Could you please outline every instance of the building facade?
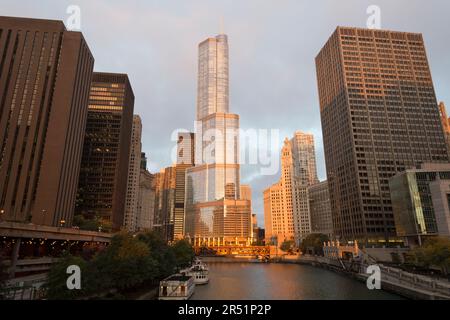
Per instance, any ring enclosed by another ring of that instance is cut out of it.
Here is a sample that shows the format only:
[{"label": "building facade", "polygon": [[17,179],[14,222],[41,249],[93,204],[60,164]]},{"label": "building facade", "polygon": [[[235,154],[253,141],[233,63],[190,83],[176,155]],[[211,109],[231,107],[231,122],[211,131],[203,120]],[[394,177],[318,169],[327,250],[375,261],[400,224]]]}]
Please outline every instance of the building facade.
[{"label": "building facade", "polygon": [[450,153],[450,119],[447,115],[446,108],[444,102],[440,102],[439,104],[439,108],[441,119],[441,121],[445,137],[447,145],[447,147]]},{"label": "building facade", "polygon": [[448,162],[449,159],[423,39],[422,34],[338,27],[316,58],[316,65],[326,165],[335,235],[343,240],[360,239],[364,242],[395,241],[396,232],[389,188],[389,178],[397,173],[424,162]]},{"label": "building facade", "polygon": [[[439,235],[439,230],[433,203],[433,193],[430,184],[435,183],[440,183],[434,186],[434,201],[439,204],[439,216],[441,219],[441,227],[445,225],[446,215],[442,204],[441,183],[445,183],[450,186],[450,164],[440,164],[426,163],[414,169],[409,169],[396,175],[390,179],[390,190],[397,234],[407,240],[409,245],[422,245],[424,237]],[[446,196],[443,201],[447,201]]]},{"label": "building facade", "polygon": [[78,185],[78,193],[76,209],[76,214],[81,214],[87,219],[100,219],[105,229],[110,228],[117,231],[123,226],[128,175],[131,139],[133,120],[134,96],[127,74],[102,73],[94,72],[91,88],[81,167]]},{"label": "building facade", "polygon": [[239,131],[239,115],[229,113],[229,88],[228,43],[227,36],[222,34],[199,43],[198,74],[197,110],[195,137],[195,166],[186,170],[185,234],[196,244],[211,243],[211,239],[225,243],[248,243],[251,238],[251,214],[250,201],[240,199]]},{"label": "building facade", "polygon": [[311,233],[311,225],[309,209],[308,189],[308,185],[303,183],[301,179],[295,173],[295,168],[292,141],[285,139],[283,147],[281,151],[281,177],[279,182],[273,185],[264,191],[265,234],[267,243],[280,244],[285,241],[294,240],[297,244],[306,236]]},{"label": "building facade", "polygon": [[174,223],[174,239],[180,239],[184,238],[185,230],[185,207],[186,185],[186,170],[194,166],[195,150],[195,137],[194,133],[188,132],[183,132],[178,134],[177,149],[176,180],[175,193]]},{"label": "building facade", "polygon": [[319,181],[317,174],[316,161],[314,141],[314,136],[311,134],[304,133],[300,131],[294,132],[294,136],[291,140],[294,168],[294,172],[295,176],[299,179],[301,184],[309,186],[318,183]]},{"label": "building facade", "polygon": [[430,190],[437,227],[438,235],[444,237],[450,237],[450,179],[440,179],[440,175],[438,175],[436,180],[429,183]]},{"label": "building facade", "polygon": [[154,177],[151,173],[146,170],[141,168],[140,170],[139,187],[138,201],[137,208],[137,214],[136,231],[149,231],[153,230],[154,225],[155,203],[155,184]]},{"label": "building facade", "polygon": [[78,178],[87,113],[87,107],[94,60],[82,33],[67,31],[62,21],[4,17],[0,17],[0,107],[0,207],[3,220],[32,223],[42,225],[70,227],[73,219]]},{"label": "building facade", "polygon": [[330,200],[327,180],[308,187],[309,202],[310,206],[311,226],[311,233],[318,233],[328,235],[331,239],[333,236],[333,230],[331,210]]},{"label": "building facade", "polygon": [[142,159],[141,148],[142,122],[140,117],[137,115],[133,115],[133,122],[131,140],[131,145],[129,159],[128,177],[124,221],[124,226],[128,231],[133,232],[137,231],[138,209],[138,202],[140,191],[140,182]]},{"label": "building facade", "polygon": [[155,174],[155,202],[154,223],[153,227],[162,234],[163,238],[167,241],[171,241],[174,240],[174,227],[175,207],[176,181],[176,166],[164,168],[159,173]]}]

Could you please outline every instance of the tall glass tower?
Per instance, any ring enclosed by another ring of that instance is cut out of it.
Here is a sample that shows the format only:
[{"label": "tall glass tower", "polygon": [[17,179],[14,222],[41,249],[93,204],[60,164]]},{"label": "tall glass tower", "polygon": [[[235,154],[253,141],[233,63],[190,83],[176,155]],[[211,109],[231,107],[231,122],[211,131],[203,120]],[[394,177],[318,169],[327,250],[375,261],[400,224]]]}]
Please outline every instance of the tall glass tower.
[{"label": "tall glass tower", "polygon": [[222,34],[213,38],[209,38],[199,44],[197,108],[195,135],[195,166],[188,169],[186,174],[185,235],[204,245],[216,245],[233,242],[233,243],[247,241],[251,236],[251,218],[250,201],[240,200],[239,155],[239,115],[229,113],[229,60],[227,36]]}]

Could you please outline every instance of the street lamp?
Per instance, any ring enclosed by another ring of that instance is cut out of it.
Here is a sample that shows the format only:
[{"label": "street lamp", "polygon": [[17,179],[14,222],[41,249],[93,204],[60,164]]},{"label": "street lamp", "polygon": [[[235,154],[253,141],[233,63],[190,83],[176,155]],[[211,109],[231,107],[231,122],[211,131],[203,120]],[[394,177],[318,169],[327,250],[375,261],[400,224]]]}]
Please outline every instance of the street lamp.
[{"label": "street lamp", "polygon": [[2,209],[0,211],[0,221],[2,221],[2,216],[4,215],[5,211],[6,210]]},{"label": "street lamp", "polygon": [[60,227],[64,227],[65,223],[65,221],[66,220],[62,219],[60,221]]}]

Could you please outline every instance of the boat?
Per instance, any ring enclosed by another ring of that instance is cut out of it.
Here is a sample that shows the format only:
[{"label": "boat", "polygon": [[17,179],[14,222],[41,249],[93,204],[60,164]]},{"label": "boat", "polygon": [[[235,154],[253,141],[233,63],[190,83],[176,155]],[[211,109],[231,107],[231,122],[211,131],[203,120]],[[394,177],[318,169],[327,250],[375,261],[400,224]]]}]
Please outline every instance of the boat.
[{"label": "boat", "polygon": [[206,271],[208,271],[209,270],[206,264],[202,262],[199,258],[195,258],[193,262],[192,267],[196,267],[196,266],[201,268]]},{"label": "boat", "polygon": [[191,276],[179,274],[175,274],[166,278],[160,282],[158,300],[187,300],[194,294],[195,286],[195,282],[193,277]]},{"label": "boat", "polygon": [[203,265],[199,264],[201,265],[194,265],[189,268],[184,269],[180,271],[180,274],[187,276],[190,276],[194,278],[194,283],[197,285],[207,284],[209,281],[209,272],[206,266],[207,265]]}]

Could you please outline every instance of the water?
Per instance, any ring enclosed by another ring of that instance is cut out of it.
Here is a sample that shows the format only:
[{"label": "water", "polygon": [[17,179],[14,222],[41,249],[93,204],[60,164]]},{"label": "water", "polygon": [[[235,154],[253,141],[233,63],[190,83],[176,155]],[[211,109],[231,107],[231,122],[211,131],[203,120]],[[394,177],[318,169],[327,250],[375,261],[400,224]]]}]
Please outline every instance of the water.
[{"label": "water", "polygon": [[196,286],[195,292],[192,298],[194,300],[262,300],[266,299],[277,300],[325,300],[329,299],[344,300],[374,299],[389,300],[402,299],[401,297],[379,290],[369,290],[364,283],[334,272],[306,265],[286,264],[239,263],[208,262],[210,279],[209,284]]}]

